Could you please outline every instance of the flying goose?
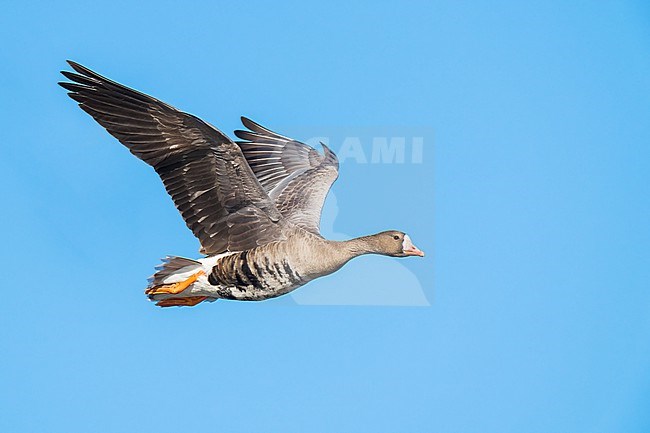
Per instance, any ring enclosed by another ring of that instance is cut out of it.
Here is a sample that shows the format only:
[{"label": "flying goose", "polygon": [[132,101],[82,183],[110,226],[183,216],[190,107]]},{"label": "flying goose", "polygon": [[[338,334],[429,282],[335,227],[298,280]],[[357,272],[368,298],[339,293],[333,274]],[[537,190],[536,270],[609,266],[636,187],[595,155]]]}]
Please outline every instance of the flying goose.
[{"label": "flying goose", "polygon": [[137,157],[154,168],[189,228],[200,242],[203,258],[195,259],[167,256],[150,279],[145,294],[159,306],[193,306],[205,301],[224,299],[258,301],[283,295],[316,278],[333,273],[354,257],[370,253],[396,257],[425,256],[404,232],[392,230],[344,241],[328,241],[318,233],[322,206],[331,186],[338,176],[338,158],[326,145],[322,144],[323,154],[303,143],[278,134],[243,116],[241,121],[247,129],[234,132],[241,141],[233,141],[215,127],[190,114],[182,112],[159,100],[110,80],[73,61],[67,61],[75,72],[61,71],[70,82],[59,82],[73,100]]}]

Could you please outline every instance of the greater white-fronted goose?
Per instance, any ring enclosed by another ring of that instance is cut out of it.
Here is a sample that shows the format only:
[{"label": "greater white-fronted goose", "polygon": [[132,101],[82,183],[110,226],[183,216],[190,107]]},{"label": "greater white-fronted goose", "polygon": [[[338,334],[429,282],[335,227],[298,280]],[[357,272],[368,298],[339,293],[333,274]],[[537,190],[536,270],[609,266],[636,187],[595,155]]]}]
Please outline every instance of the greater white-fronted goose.
[{"label": "greater white-fronted goose", "polygon": [[321,211],[327,192],[338,176],[337,156],[323,143],[323,154],[301,142],[279,135],[246,118],[241,120],[248,130],[234,131],[242,141],[234,142],[216,128],[198,118],[151,97],[110,80],[74,62],[68,61],[75,72],[61,71],[71,82],[59,83],[80,106],[136,156],[154,168],[189,228],[200,241],[203,258],[195,260],[179,257],[167,257],[150,280],[145,293],[160,306],[192,306],[204,301],[213,301],[220,298],[238,300],[264,300],[285,294],[314,279],[334,272],[353,258],[365,254],[381,254],[396,257],[425,256],[403,232],[391,230],[346,241],[325,240],[318,231]]}]

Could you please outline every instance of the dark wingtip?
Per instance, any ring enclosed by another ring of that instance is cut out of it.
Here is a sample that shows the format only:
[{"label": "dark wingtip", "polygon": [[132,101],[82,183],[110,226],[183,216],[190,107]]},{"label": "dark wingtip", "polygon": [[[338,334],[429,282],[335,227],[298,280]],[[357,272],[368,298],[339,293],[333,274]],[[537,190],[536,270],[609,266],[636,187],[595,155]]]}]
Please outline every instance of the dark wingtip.
[{"label": "dark wingtip", "polygon": [[78,63],[72,60],[67,59],[66,62],[73,70],[79,73],[83,74],[83,71],[84,67]]},{"label": "dark wingtip", "polygon": [[247,131],[239,130],[235,130],[234,133],[235,136],[243,140],[246,140],[246,138],[245,136]]},{"label": "dark wingtip", "polygon": [[73,61],[68,61],[69,65],[77,72],[85,75],[85,72],[86,68],[79,64]]},{"label": "dark wingtip", "polygon": [[88,77],[95,78],[99,75],[94,72],[88,68],[76,62],[71,60],[67,60],[67,63],[71,66],[74,71],[82,75]]},{"label": "dark wingtip", "polygon": [[[67,78],[68,78],[67,74],[71,73],[70,72],[65,70],[60,70],[59,72]],[[72,63],[75,63],[71,60],[67,59],[66,62],[67,63],[71,66],[72,66]],[[61,82],[57,83],[60,85],[61,85]]]},{"label": "dark wingtip", "polygon": [[74,77],[77,75],[69,71],[63,70],[59,72],[67,78],[71,80],[74,80]]},{"label": "dark wingtip", "polygon": [[59,81],[61,82],[57,82],[58,85],[67,90],[71,92],[75,90],[72,90],[68,87],[73,83],[65,82]]},{"label": "dark wingtip", "polygon": [[338,166],[338,159],[335,153],[326,145],[321,141],[319,142],[323,149],[324,153],[325,161],[329,162]]},{"label": "dark wingtip", "polygon": [[249,118],[245,117],[246,116],[241,116],[241,121],[243,125],[247,128],[252,131],[259,131],[259,128],[261,126]]},{"label": "dark wingtip", "polygon": [[328,155],[333,153],[331,150],[324,142],[320,141],[319,142],[319,143],[323,149],[325,155]]},{"label": "dark wingtip", "polygon": [[58,82],[57,84],[67,90],[71,92],[77,92],[81,90],[85,90],[85,87],[81,85],[76,83],[66,82]]}]

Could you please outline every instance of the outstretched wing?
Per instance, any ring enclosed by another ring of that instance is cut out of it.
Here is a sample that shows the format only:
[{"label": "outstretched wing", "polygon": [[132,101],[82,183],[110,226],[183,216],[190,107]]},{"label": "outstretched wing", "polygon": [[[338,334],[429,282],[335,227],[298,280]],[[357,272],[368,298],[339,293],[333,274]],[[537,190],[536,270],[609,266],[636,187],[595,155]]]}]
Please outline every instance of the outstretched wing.
[{"label": "outstretched wing", "polygon": [[114,82],[76,63],[69,61],[70,66],[78,73],[63,71],[62,74],[73,82],[58,83],[69,91],[68,95],[85,111],[140,159],[152,166],[159,175],[187,225],[201,243],[201,252],[207,254],[244,250],[285,238],[282,231],[286,223],[248,165],[239,147],[220,131],[195,116],[182,112],[154,98]]},{"label": "outstretched wing", "polygon": [[278,134],[267,129],[249,119],[242,117],[242,122],[249,131],[235,130],[235,135],[244,141],[237,142],[250,166],[261,184],[274,202],[277,208],[286,220],[315,234],[319,234],[319,225],[322,207],[331,186],[338,177],[338,158],[328,147],[321,143],[324,151],[322,155],[308,145]]}]

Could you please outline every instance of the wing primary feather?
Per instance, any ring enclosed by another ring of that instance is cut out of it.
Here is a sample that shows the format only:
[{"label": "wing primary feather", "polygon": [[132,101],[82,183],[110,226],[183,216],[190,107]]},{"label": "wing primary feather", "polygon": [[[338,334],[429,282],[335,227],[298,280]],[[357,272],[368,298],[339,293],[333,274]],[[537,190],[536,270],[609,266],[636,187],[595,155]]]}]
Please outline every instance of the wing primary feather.
[{"label": "wing primary feather", "polygon": [[62,71],[63,76],[71,81],[59,83],[82,108],[135,155],[155,169],[186,223],[201,243],[201,253],[215,254],[227,251],[241,251],[270,242],[285,239],[288,224],[254,174],[239,146],[217,129],[195,116],[178,110],[164,102],[111,80],[73,61],[67,61],[75,72]]}]

